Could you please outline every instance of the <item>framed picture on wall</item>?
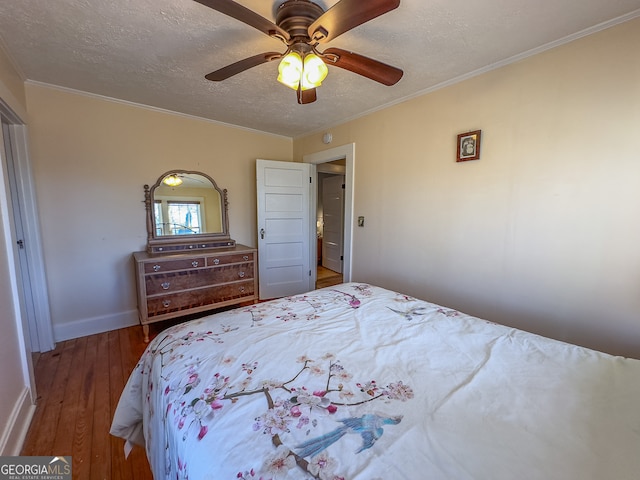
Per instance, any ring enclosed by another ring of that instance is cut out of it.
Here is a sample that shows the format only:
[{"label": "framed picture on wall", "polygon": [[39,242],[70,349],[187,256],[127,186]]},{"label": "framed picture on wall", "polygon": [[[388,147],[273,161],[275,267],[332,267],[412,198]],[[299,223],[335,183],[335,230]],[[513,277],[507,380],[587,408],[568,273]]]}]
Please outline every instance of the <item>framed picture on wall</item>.
[{"label": "framed picture on wall", "polygon": [[460,162],[472,160],[476,160],[480,158],[481,138],[481,130],[476,130],[457,135],[457,157],[456,161]]}]

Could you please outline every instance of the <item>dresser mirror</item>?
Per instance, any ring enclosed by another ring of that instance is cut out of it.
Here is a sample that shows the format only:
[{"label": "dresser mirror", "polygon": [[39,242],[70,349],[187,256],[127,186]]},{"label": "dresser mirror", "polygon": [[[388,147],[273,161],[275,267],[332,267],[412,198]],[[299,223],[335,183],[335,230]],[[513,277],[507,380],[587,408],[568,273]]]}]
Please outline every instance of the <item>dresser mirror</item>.
[{"label": "dresser mirror", "polygon": [[213,178],[202,172],[183,170],[172,170],[161,175],[153,186],[144,185],[146,211],[147,215],[147,249],[149,253],[165,253],[189,250],[213,249],[234,246],[236,241],[229,239],[227,190],[219,188]]}]

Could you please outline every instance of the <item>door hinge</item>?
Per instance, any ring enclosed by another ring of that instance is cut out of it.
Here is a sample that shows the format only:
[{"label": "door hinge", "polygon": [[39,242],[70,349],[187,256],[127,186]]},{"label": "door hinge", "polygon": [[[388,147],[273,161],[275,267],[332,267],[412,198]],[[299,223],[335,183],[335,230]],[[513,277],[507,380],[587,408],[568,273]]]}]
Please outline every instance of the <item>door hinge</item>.
[{"label": "door hinge", "polygon": [[309,270],[309,276],[311,276],[312,272],[313,271]]},{"label": "door hinge", "polygon": [[310,175],[309,180],[310,178],[310,185],[312,182],[312,178]]},{"label": "door hinge", "polygon": [[341,186],[342,189],[345,189],[345,185],[344,182]]},{"label": "door hinge", "polygon": [[341,255],[340,260],[343,261],[344,259],[343,255],[342,257]]},{"label": "door hinge", "polygon": [[24,241],[21,239],[16,242],[20,249],[24,249],[25,248],[24,245]]}]

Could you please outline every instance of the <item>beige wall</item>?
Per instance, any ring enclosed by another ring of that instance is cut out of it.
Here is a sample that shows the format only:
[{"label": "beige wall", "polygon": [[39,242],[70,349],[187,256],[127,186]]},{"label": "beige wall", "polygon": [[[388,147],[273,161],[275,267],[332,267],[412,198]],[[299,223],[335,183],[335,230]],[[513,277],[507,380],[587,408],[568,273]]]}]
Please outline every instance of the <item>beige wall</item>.
[{"label": "beige wall", "polygon": [[106,329],[137,321],[135,291],[131,253],[145,248],[146,236],[143,184],[154,184],[160,175],[171,169],[200,170],[213,177],[219,187],[229,189],[230,235],[240,243],[255,246],[256,231],[255,158],[291,160],[292,150],[291,139],[230,127],[210,122],[27,83],[27,100],[30,119],[31,154],[39,204],[52,319],[56,339],[83,335],[102,324]]},{"label": "beige wall", "polygon": [[[11,267],[13,263],[13,239],[10,220],[11,210],[7,174],[3,148],[0,148],[0,170],[2,174],[2,182],[0,186],[0,339],[0,455],[16,455],[15,443],[17,432],[28,419],[20,418],[21,403],[28,388],[28,371],[27,361],[24,354],[22,338],[18,331],[18,325],[22,322],[15,314],[17,302],[15,283],[15,272]],[[24,90],[21,82],[16,81],[19,76],[0,47],[0,98],[16,113],[27,111],[24,102]],[[4,444],[5,439],[8,443]]]},{"label": "beige wall", "polygon": [[[640,20],[637,19],[516,63],[331,129],[333,146],[354,142],[356,146],[355,175],[355,216],[366,216],[365,228],[354,228],[353,280],[380,284],[492,320],[591,347],[640,358],[640,152],[637,141],[640,124]],[[482,156],[479,161],[455,163],[456,134],[482,128]],[[294,141],[294,158],[325,149],[320,133]]]}]

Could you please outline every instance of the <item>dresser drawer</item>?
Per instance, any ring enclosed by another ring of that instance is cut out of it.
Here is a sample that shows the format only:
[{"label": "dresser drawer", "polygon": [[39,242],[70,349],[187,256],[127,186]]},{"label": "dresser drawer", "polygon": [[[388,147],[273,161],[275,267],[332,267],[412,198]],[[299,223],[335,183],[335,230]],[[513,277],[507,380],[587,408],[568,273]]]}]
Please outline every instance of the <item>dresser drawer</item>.
[{"label": "dresser drawer", "polygon": [[210,285],[217,285],[223,283],[252,279],[254,278],[254,263],[248,263],[246,264],[238,264],[212,268],[199,269],[161,274],[153,274],[145,276],[146,293],[150,295],[173,292]]},{"label": "dresser drawer", "polygon": [[147,309],[149,317],[166,314],[178,311],[187,310],[218,303],[239,299],[246,297],[254,298],[254,282],[252,278],[251,280],[236,283],[187,291],[171,294],[162,295],[147,299]]},{"label": "dresser drawer", "polygon": [[149,342],[149,324],[229,306],[257,301],[258,282],[257,250],[243,245],[233,245],[215,251],[161,254],[151,254],[147,252],[137,252],[133,254],[135,264],[139,319],[142,325],[145,341]]},{"label": "dresser drawer", "polygon": [[206,265],[206,261],[204,257],[191,257],[187,258],[183,258],[171,260],[164,260],[164,259],[154,262],[148,262],[144,264],[144,273],[150,273],[183,270],[187,270],[200,267],[204,267]]},{"label": "dresser drawer", "polygon": [[207,266],[225,265],[226,264],[246,262],[253,262],[253,253],[250,253],[246,253],[227,255],[211,256],[207,258]]}]

